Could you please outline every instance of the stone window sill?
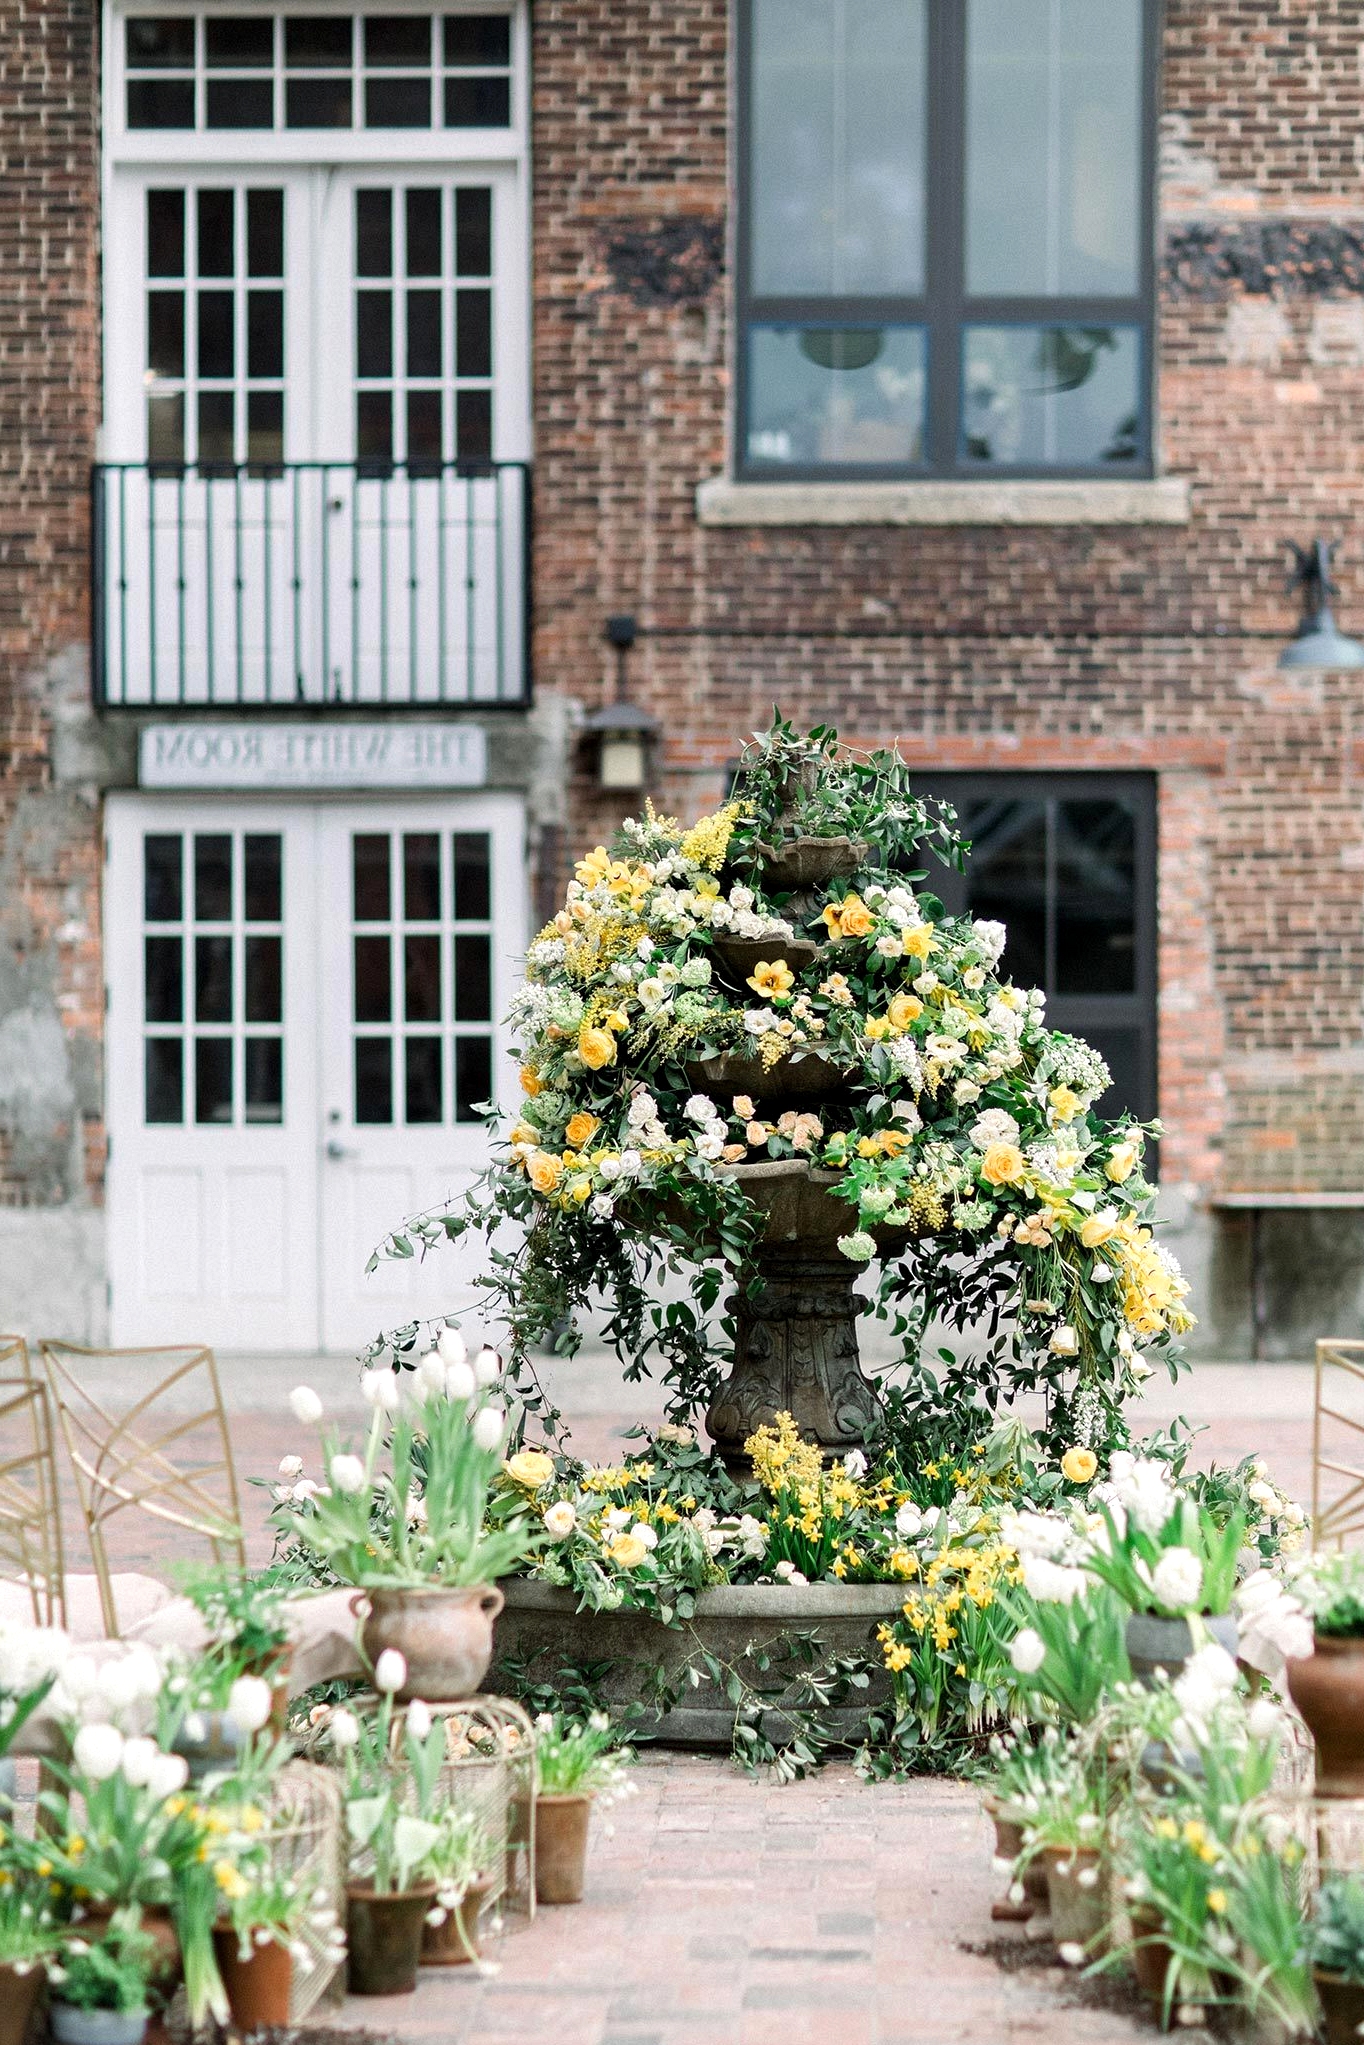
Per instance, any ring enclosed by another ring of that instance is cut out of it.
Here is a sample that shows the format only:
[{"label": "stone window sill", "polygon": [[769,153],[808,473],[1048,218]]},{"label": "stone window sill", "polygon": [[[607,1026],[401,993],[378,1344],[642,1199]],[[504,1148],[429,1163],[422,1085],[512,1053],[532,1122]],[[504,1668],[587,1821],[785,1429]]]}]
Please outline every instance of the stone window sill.
[{"label": "stone window sill", "polygon": [[751,526],[959,525],[964,526],[1183,525],[1190,520],[1190,496],[1187,478],[1170,476],[1152,479],[1010,480],[935,480],[892,482],[736,482],[720,476],[702,481],[696,492],[697,517],[702,526],[728,527]]}]

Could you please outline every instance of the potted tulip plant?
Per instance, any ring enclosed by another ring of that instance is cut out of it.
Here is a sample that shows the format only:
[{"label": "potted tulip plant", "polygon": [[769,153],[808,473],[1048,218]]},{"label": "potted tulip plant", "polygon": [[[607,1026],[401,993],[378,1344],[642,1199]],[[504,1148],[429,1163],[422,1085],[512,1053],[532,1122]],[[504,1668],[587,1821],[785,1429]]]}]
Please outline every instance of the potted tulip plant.
[{"label": "potted tulip plant", "polygon": [[594,1803],[606,1804],[634,1791],[628,1776],[628,1751],[619,1746],[606,1713],[594,1713],[585,1721],[573,1721],[556,1712],[539,1716],[535,1723],[536,1742],[535,1855],[537,1900],[543,1904],[567,1904],[582,1901],[590,1815]]},{"label": "potted tulip plant", "polygon": [[1129,1608],[1124,1640],[1133,1677],[1149,1686],[1160,1669],[1176,1676],[1202,1638],[1211,1637],[1233,1654],[1236,1647],[1236,1624],[1231,1607],[1246,1528],[1244,1515],[1236,1511],[1223,1523],[1171,1484],[1165,1465],[1121,1451],[1112,1455],[1110,1481],[1093,1494],[1103,1524],[1083,1562],[1086,1571],[1111,1587]]},{"label": "potted tulip plant", "polygon": [[149,2021],[149,1989],[156,1961],[156,1942],[141,1928],[135,1907],[117,1911],[100,1937],[92,1942],[74,1934],[67,1938],[58,1959],[48,1968],[51,1993],[49,2016],[51,2034],[57,2045],[142,2045]]},{"label": "potted tulip plant", "polygon": [[265,1685],[269,1698],[268,1725],[282,1735],[287,1717],[289,1668],[292,1650],[284,1616],[285,1588],[270,1570],[258,1576],[241,1576],[225,1569],[197,1573],[184,1581],[185,1594],[202,1615],[210,1636],[209,1646],[197,1657],[179,1694],[182,1708],[170,1745],[188,1760],[192,1782],[216,1771],[232,1771],[243,1739],[258,1728],[244,1724],[231,1702],[255,1691],[240,1689],[243,1677]]},{"label": "potted tulip plant", "polygon": [[1364,1796],[1364,1552],[1358,1550],[1314,1556],[1295,1579],[1293,1587],[1313,1621],[1313,1653],[1287,1663],[1288,1688],[1315,1741],[1317,1794],[1326,1798]]},{"label": "potted tulip plant", "polygon": [[344,1938],[324,1891],[313,1892],[303,1887],[295,1875],[272,1869],[266,1848],[257,1848],[236,1862],[236,1878],[224,1887],[225,1912],[212,1932],[216,1958],[234,2024],[246,2035],[267,2027],[288,2025],[295,1963],[310,1964],[310,1954],[300,1937],[305,1920],[325,1934],[330,1950],[327,1957],[338,1961],[344,1954]]},{"label": "potted tulip plant", "polygon": [[380,1656],[373,1675],[380,1702],[373,1714],[359,1715],[337,1706],[326,1721],[329,1742],[345,1771],[345,1818],[352,1874],[347,1886],[348,1980],[352,1994],[409,1993],[415,1989],[424,1922],[438,1892],[427,1865],[440,1837],[437,1819],[440,1774],[445,1755],[445,1731],[420,1699],[410,1702],[400,1722],[395,1719],[394,1699],[408,1678],[400,1653],[389,1648]]},{"label": "potted tulip plant", "polygon": [[422,1937],[421,1964],[428,1966],[450,1966],[478,1962],[480,1955],[480,1928],[482,1911],[493,1891],[493,1844],[477,1814],[447,1806],[437,1820],[439,1834],[426,1863],[436,1883],[436,1900],[428,1912]]},{"label": "potted tulip plant", "polygon": [[1312,1929],[1310,1951],[1314,1979],[1325,2022],[1327,2045],[1356,2045],[1364,2023],[1364,1882],[1359,1875],[1334,1875],[1323,1881],[1317,1897],[1316,1916]]},{"label": "potted tulip plant", "polygon": [[51,1912],[48,1884],[18,1876],[11,1864],[2,1868],[5,1879],[0,1889],[0,2045],[23,2045],[31,2013],[43,1984],[45,1964],[58,1952],[63,1930]]},{"label": "potted tulip plant", "polygon": [[[402,1700],[458,1701],[476,1692],[492,1656],[492,1623],[503,1603],[494,1582],[525,1558],[533,1545],[525,1513],[485,1528],[489,1493],[501,1467],[507,1416],[491,1395],[500,1367],[495,1353],[484,1350],[471,1365],[457,1330],[446,1328],[409,1378],[380,1367],[364,1372],[363,1390],[374,1412],[362,1455],[343,1449],[334,1434],[323,1435],[327,1485],[291,1493],[274,1511],[280,1528],[337,1579],[364,1593],[362,1647],[372,1664],[388,1649],[400,1654],[407,1671]],[[293,1393],[293,1411],[304,1423],[321,1419],[321,1403],[308,1387]],[[388,1438],[388,1468],[380,1462]]]}]

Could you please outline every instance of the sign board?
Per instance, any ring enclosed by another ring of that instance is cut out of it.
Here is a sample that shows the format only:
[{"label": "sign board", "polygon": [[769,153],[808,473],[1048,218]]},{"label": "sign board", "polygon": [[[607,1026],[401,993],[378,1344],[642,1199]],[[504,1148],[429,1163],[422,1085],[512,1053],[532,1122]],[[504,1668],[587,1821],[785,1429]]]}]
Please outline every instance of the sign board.
[{"label": "sign board", "polygon": [[259,790],[452,789],[484,786],[487,772],[486,733],[481,726],[469,723],[404,722],[316,723],[243,720],[239,722],[153,724],[140,735],[139,778],[143,788],[187,790]]}]

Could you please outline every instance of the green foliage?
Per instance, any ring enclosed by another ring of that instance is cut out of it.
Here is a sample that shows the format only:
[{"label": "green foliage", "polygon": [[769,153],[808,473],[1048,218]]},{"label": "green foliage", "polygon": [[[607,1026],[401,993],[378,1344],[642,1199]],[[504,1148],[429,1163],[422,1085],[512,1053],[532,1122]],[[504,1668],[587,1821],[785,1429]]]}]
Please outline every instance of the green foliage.
[{"label": "green foliage", "polygon": [[82,2010],[103,2010],[132,2015],[147,2009],[148,1987],[157,1952],[154,1940],[141,1927],[138,1909],[128,1908],[115,1913],[102,1937],[92,1943],[80,1937],[78,1929],[67,1936],[58,1963],[48,1971],[55,1999]]},{"label": "green foliage", "polygon": [[[1108,1504],[1099,1506],[1108,1530],[1107,1551],[1097,1546],[1085,1565],[1092,1573],[1110,1586],[1133,1612],[1165,1615],[1190,1610],[1215,1615],[1228,1613],[1236,1583],[1238,1558],[1244,1545],[1245,1522],[1237,1513],[1222,1527],[1190,1498],[1182,1495],[1174,1502],[1168,1518],[1153,1532],[1148,1532],[1130,1512],[1121,1528]],[[1162,1596],[1161,1562],[1173,1549],[1187,1552],[1199,1566],[1198,1600],[1193,1606]]]},{"label": "green foliage", "polygon": [[1322,1882],[1317,1899],[1311,1946],[1312,1963],[1319,1969],[1364,1986],[1364,1877],[1352,1874],[1332,1876]]},{"label": "green foliage", "polygon": [[1316,1554],[1295,1577],[1293,1588],[1312,1616],[1315,1631],[1323,1636],[1342,1638],[1364,1638],[1364,1550],[1350,1550],[1332,1554]]},{"label": "green foliage", "polygon": [[611,1720],[605,1712],[594,1712],[585,1720],[570,1717],[559,1711],[541,1714],[535,1721],[535,1749],[537,1792],[544,1795],[568,1795],[609,1796],[620,1791],[629,1756],[612,1727]]},{"label": "green foliage", "polygon": [[1128,1608],[1110,1587],[1099,1585],[1067,1602],[1038,1600],[1021,1589],[1006,1593],[1003,1601],[1017,1631],[1028,1627],[1042,1639],[1046,1656],[1035,1671],[1019,1671],[1016,1678],[1024,1698],[1032,1707],[1053,1710],[1061,1720],[1076,1727],[1090,1724],[1115,1686],[1132,1680],[1124,1639]]},{"label": "green foliage", "polygon": [[733,855],[738,864],[760,843],[774,844],[795,836],[849,836],[866,840],[886,863],[930,843],[945,862],[961,865],[962,845],[951,806],[915,795],[912,771],[892,748],[860,753],[840,744],[836,730],[823,724],[801,734],[775,709],[770,727],[750,739],[741,756],[732,794],[744,806],[734,834]]}]

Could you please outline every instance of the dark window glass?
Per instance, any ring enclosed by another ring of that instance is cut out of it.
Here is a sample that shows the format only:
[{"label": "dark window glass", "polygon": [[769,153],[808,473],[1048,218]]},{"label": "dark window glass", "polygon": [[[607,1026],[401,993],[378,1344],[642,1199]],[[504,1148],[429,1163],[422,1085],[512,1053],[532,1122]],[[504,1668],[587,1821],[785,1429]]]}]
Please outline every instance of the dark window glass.
[{"label": "dark window glass", "polygon": [[442,1043],[439,1037],[413,1037],[407,1039],[405,1045],[405,1120],[407,1124],[437,1124],[443,1120],[442,1077]]},{"label": "dark window glass", "polygon": [[147,192],[147,270],[150,277],[179,277],[184,275],[185,224],[185,193],[181,190],[154,189]]},{"label": "dark window glass", "polygon": [[157,376],[178,378],[184,375],[184,294],[179,291],[150,291],[147,298],[148,324],[148,369]]},{"label": "dark window glass", "polygon": [[468,75],[446,77],[444,93],[444,114],[446,127],[504,127],[510,125],[510,83],[507,77]]},{"label": "dark window glass", "polygon": [[491,189],[484,187],[462,187],[456,191],[456,270],[461,277],[491,275],[491,240],[492,236]]},{"label": "dark window glass", "polygon": [[1140,411],[1141,335],[1136,327],[1058,326],[968,326],[963,335],[963,453],[972,462],[1042,466],[1118,465],[1134,461],[1141,449]]},{"label": "dark window glass", "polygon": [[245,1086],[245,1119],[247,1123],[278,1123],[282,1121],[282,1077],[283,1051],[282,1040],[277,1037],[247,1037],[244,1044]]},{"label": "dark window glass", "polygon": [[183,1019],[182,942],[179,937],[149,936],[144,939],[144,1018],[149,1023],[180,1023]]},{"label": "dark window glass", "polygon": [[194,842],[194,914],[197,921],[229,921],[232,916],[232,839],[230,835],[196,835]]},{"label": "dark window glass", "polygon": [[193,68],[195,25],[193,18],[133,16],[126,21],[126,60],[129,69],[174,68]]},{"label": "dark window glass", "polygon": [[244,1013],[246,1021],[252,1023],[278,1022],[282,1020],[282,942],[280,937],[248,934],[245,939],[244,974]]},{"label": "dark window glass", "polygon": [[442,915],[441,901],[440,840],[436,833],[407,833],[403,841],[404,883],[404,917],[408,922],[438,921]]},{"label": "dark window glass", "polygon": [[234,325],[235,297],[231,291],[201,290],[198,294],[198,373],[201,378],[230,378],[234,371]]},{"label": "dark window glass", "polygon": [[356,922],[388,921],[391,913],[390,878],[390,841],[387,833],[370,834],[362,833],[353,837],[353,915]]},{"label": "dark window glass", "polygon": [[394,66],[412,68],[431,64],[431,22],[427,16],[371,16],[364,19],[364,41],[365,61],[368,66]]},{"label": "dark window glass", "polygon": [[279,378],[283,376],[283,292],[270,290],[250,290],[247,295],[247,375],[253,378]]},{"label": "dark window glass", "polygon": [[1002,799],[971,807],[963,813],[962,828],[972,845],[967,871],[969,911],[973,917],[1002,922],[1009,933],[1004,963],[1010,978],[1022,986],[1047,985],[1047,813],[1044,801]]},{"label": "dark window glass", "polygon": [[356,197],[357,275],[369,277],[386,277],[392,275],[392,216],[391,193],[384,189],[359,190]]},{"label": "dark window glass", "polygon": [[393,1118],[392,1050],[390,1038],[357,1038],[355,1045],[355,1121],[357,1125],[391,1124]]},{"label": "dark window glass", "polygon": [[1136,834],[1133,813],[1120,804],[1104,801],[1076,801],[1057,804],[1055,860],[1056,916],[1056,991],[1063,994],[1132,993],[1136,986]]},{"label": "dark window glass", "polygon": [[423,390],[408,392],[406,405],[407,461],[426,472],[440,465],[442,457],[442,396],[439,391]]},{"label": "dark window glass", "polygon": [[128,128],[134,130],[193,129],[195,125],[195,87],[192,79],[128,79],[126,91],[126,120]]},{"label": "dark window glass", "polygon": [[454,833],[454,917],[461,921],[486,921],[490,919],[490,837],[486,832]]},{"label": "dark window glass", "polygon": [[386,936],[358,935],[354,939],[355,986],[354,991],[354,1020],[362,1023],[391,1021],[392,1012],[390,939]]},{"label": "dark window glass", "polygon": [[288,76],[285,85],[285,119],[287,127],[293,129],[347,128],[353,125],[352,90],[350,78]]},{"label": "dark window glass", "polygon": [[208,68],[268,68],[273,64],[274,48],[273,18],[266,16],[219,17],[207,16],[205,23],[205,55]]},{"label": "dark window glass", "polygon": [[485,290],[461,288],[456,293],[456,373],[462,377],[484,377],[492,374],[491,293]]},{"label": "dark window glass", "polygon": [[510,17],[498,14],[446,15],[444,22],[444,59],[448,66],[506,65],[510,63]]},{"label": "dark window glass", "polygon": [[201,391],[198,401],[198,459],[201,465],[229,466],[235,460],[235,401],[232,391]]},{"label": "dark window glass", "polygon": [[283,393],[278,391],[252,391],[247,394],[247,462],[254,466],[268,466],[281,464],[284,452],[283,419]]},{"label": "dark window glass", "polygon": [[195,1017],[198,1022],[227,1023],[232,1020],[232,941],[229,935],[201,936],[195,938]]},{"label": "dark window glass", "polygon": [[455,1121],[460,1122],[477,1122],[482,1119],[477,1110],[478,1105],[488,1101],[492,1092],[492,1071],[491,1040],[485,1037],[462,1036],[455,1039]]},{"label": "dark window glass", "polygon": [[349,16],[323,17],[299,16],[285,18],[285,56],[287,66],[293,68],[349,66],[352,61],[352,22]]},{"label": "dark window glass", "polygon": [[409,1022],[439,1021],[441,1017],[441,945],[439,935],[409,935],[404,939],[405,1019]]},{"label": "dark window glass", "polygon": [[405,192],[406,244],[406,272],[409,278],[424,276],[439,276],[441,272],[441,223],[442,203],[440,190],[430,188],[413,188]]},{"label": "dark window glass", "polygon": [[183,1078],[183,1052],[180,1037],[147,1039],[145,1045],[145,1121],[149,1124],[182,1124],[184,1117]]},{"label": "dark window glass", "polygon": [[274,88],[271,79],[208,77],[205,91],[205,118],[208,129],[227,130],[270,129],[274,124]]},{"label": "dark window glass", "polygon": [[147,406],[147,444],[148,460],[151,465],[180,465],[184,459],[184,396],[180,393],[148,396]]},{"label": "dark window glass", "polygon": [[235,193],[229,189],[200,189],[197,195],[197,266],[200,277],[233,277],[235,270]]},{"label": "dark window glass", "polygon": [[364,391],[356,394],[356,451],[359,462],[388,464],[393,456],[392,419],[392,399],[389,393],[381,391]]},{"label": "dark window glass", "polygon": [[485,934],[459,933],[455,938],[455,1020],[460,1021],[487,1021],[491,1019],[491,938]]},{"label": "dark window glass", "polygon": [[426,128],[431,126],[431,82],[427,77],[414,78],[371,76],[365,82],[365,123],[366,127]]},{"label": "dark window glass", "polygon": [[270,188],[249,189],[246,196],[247,238],[247,274],[254,278],[281,277],[284,270],[284,195],[282,190]]},{"label": "dark window glass", "polygon": [[842,464],[907,466],[923,460],[927,397],[927,349],[924,329],[913,326],[875,327],[823,327],[753,322],[748,328],[748,459],[752,462],[801,465]]},{"label": "dark window glass", "polygon": [[457,394],[457,461],[468,466],[487,465],[492,459],[492,412],[491,393],[485,390],[463,390]]},{"label": "dark window glass", "polygon": [[248,832],[243,841],[244,869],[245,917],[249,922],[276,922],[282,919],[282,838],[276,833],[253,834]]},{"label": "dark window glass", "polygon": [[361,377],[390,377],[393,369],[392,335],[392,294],[387,291],[361,290],[356,293],[356,354],[357,374]]},{"label": "dark window glass", "polygon": [[230,1038],[195,1038],[195,1121],[199,1124],[229,1124],[232,1119],[232,1043]]},{"label": "dark window glass", "polygon": [[430,378],[439,377],[442,372],[442,348],[441,295],[438,290],[408,291],[406,298],[407,326],[407,355],[406,370],[409,377]]}]

